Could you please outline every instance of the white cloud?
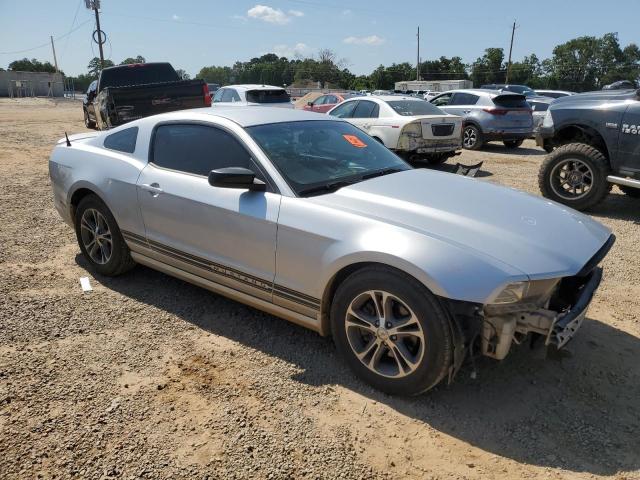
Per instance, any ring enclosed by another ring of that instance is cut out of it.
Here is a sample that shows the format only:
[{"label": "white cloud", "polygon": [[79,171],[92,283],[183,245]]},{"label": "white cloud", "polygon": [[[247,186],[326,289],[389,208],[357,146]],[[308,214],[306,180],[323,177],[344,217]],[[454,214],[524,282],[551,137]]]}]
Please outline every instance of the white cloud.
[{"label": "white cloud", "polygon": [[247,16],[252,18],[279,25],[284,25],[289,23],[293,17],[298,17],[305,16],[303,12],[295,10],[290,10],[288,14],[278,9],[263,5],[258,4],[247,11]]},{"label": "white cloud", "polygon": [[387,41],[383,38],[376,35],[371,35],[369,36],[357,37],[353,36],[347,37],[342,41],[346,44],[359,45],[379,46]]},{"label": "white cloud", "polygon": [[275,45],[272,52],[281,57],[294,58],[299,56],[301,57],[306,55],[310,50],[309,46],[301,42],[291,46],[283,44]]},{"label": "white cloud", "polygon": [[232,15],[230,18],[237,20],[239,20],[243,22],[247,22],[248,20],[247,18],[242,15],[239,15],[235,14],[237,15]]},{"label": "white cloud", "polygon": [[182,20],[181,19],[181,17],[176,14],[173,14],[172,17],[173,20],[176,21]]}]

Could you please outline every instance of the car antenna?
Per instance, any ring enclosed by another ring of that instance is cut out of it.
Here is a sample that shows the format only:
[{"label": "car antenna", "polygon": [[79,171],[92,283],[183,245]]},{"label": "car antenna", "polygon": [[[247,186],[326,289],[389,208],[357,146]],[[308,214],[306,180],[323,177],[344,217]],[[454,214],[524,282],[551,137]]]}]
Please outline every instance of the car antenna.
[{"label": "car antenna", "polygon": [[71,145],[71,143],[68,136],[66,130],[65,133],[66,143],[67,147],[70,147]]}]

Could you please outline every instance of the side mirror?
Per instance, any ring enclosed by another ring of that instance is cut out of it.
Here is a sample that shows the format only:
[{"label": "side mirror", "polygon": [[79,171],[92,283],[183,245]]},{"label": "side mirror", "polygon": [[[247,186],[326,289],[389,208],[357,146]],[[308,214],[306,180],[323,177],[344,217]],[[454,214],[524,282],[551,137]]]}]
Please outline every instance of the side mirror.
[{"label": "side mirror", "polygon": [[225,167],[227,168],[216,169],[211,171],[208,177],[208,181],[211,186],[223,188],[246,189],[253,191],[266,191],[266,184],[262,181],[256,178],[253,171],[243,167]]},{"label": "side mirror", "polygon": [[307,101],[307,105],[311,107],[315,104],[311,101],[309,101],[308,103]]}]

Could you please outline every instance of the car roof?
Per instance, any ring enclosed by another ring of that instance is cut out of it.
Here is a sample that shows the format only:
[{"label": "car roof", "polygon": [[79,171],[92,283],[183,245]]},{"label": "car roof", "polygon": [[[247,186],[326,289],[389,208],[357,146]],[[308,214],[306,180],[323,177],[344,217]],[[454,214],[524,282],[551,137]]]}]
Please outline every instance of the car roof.
[{"label": "car roof", "polygon": [[506,96],[511,95],[515,95],[522,96],[522,94],[517,93],[508,91],[504,91],[489,89],[475,88],[477,89],[459,89],[451,90],[444,92],[439,92],[439,94],[444,93],[470,93],[478,95],[496,96],[500,95],[504,95]]},{"label": "car roof", "polygon": [[319,120],[332,121],[342,121],[341,119],[324,114],[296,109],[287,109],[283,108],[262,106],[230,107],[216,106],[184,110],[162,114],[152,117],[162,121],[171,120],[169,121],[181,120],[185,121],[204,120],[203,116],[217,117],[227,119],[236,123],[243,127],[248,127],[267,124],[300,121],[315,121]]},{"label": "car roof", "polygon": [[239,84],[235,85],[227,85],[222,88],[234,88],[240,90],[272,90],[274,89],[283,90],[283,87],[277,86],[268,85],[260,84]]}]

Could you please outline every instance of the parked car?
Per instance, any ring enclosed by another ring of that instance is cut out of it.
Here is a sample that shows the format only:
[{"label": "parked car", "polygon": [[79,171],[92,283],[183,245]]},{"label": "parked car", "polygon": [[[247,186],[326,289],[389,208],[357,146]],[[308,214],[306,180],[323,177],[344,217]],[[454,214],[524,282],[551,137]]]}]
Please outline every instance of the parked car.
[{"label": "parked car", "polygon": [[214,97],[216,91],[220,88],[220,85],[216,83],[207,83],[207,86],[211,97],[213,98],[213,95]]},{"label": "parked car", "polygon": [[216,93],[213,98],[213,106],[266,106],[286,108],[295,108],[289,95],[285,89],[281,87],[266,85],[261,85],[247,84],[245,85],[232,85],[221,87]]},{"label": "parked car", "polygon": [[442,93],[429,101],[445,112],[452,114],[462,116],[464,120],[463,141],[463,147],[472,150],[480,149],[487,141],[502,141],[507,148],[518,148],[526,138],[530,138],[533,134],[533,126],[532,111],[524,95],[493,90],[473,89],[462,89]]},{"label": "parked car", "polygon": [[428,102],[408,96],[378,96],[373,97],[349,99],[329,111],[329,115],[344,119],[361,129],[393,151],[405,159],[413,162],[426,161],[432,164],[442,163],[455,154],[461,147],[462,118],[447,114]]},{"label": "parked car", "polygon": [[[185,110],[142,119],[108,132],[84,134],[61,140],[54,148],[49,165],[55,207],[67,223],[75,228],[80,249],[90,268],[102,275],[115,276],[140,263],[333,337],[336,347],[356,374],[375,387],[394,394],[417,394],[453,377],[466,357],[480,352],[494,359],[504,359],[513,343],[522,344],[531,336],[560,349],[576,334],[603,274],[599,266],[615,239],[608,229],[589,217],[516,190],[462,176],[411,167],[366,133],[335,117],[296,110],[269,108]],[[237,328],[251,328],[251,324],[239,322]]]},{"label": "parked car", "polygon": [[640,199],[640,90],[606,90],[561,98],[551,104],[537,137],[537,143],[551,153],[547,156],[540,169],[539,184],[542,194],[546,197],[580,210],[591,208],[603,200],[615,183],[625,194]]},{"label": "parked car", "polygon": [[527,102],[530,106],[532,110],[533,126],[533,133],[531,138],[535,138],[536,135],[540,129],[546,115],[546,112],[551,104],[555,99],[550,97],[542,96],[536,96],[527,98]]},{"label": "parked car", "polygon": [[123,65],[103,69],[98,78],[89,85],[83,104],[84,125],[88,128],[108,129],[143,117],[166,112],[191,108],[197,108],[211,105],[211,100],[206,83],[202,80],[182,80],[169,63],[144,63]]},{"label": "parked car", "polygon": [[610,84],[606,85],[601,89],[603,90],[624,90],[635,89],[637,88],[634,82],[633,82],[626,80],[620,80],[622,81],[617,81]]},{"label": "parked car", "polygon": [[373,90],[375,91],[371,92],[371,95],[375,96],[386,95],[391,95],[389,94],[393,93],[387,90]]},{"label": "parked car", "polygon": [[553,98],[559,98],[567,96],[575,95],[576,93],[575,92],[556,90],[546,90],[536,89],[535,92],[538,95]]},{"label": "parked car", "polygon": [[359,93],[329,93],[321,96],[312,101],[307,103],[302,109],[319,113],[325,113],[327,112],[345,100],[351,98],[358,96],[362,97],[363,95]]}]

